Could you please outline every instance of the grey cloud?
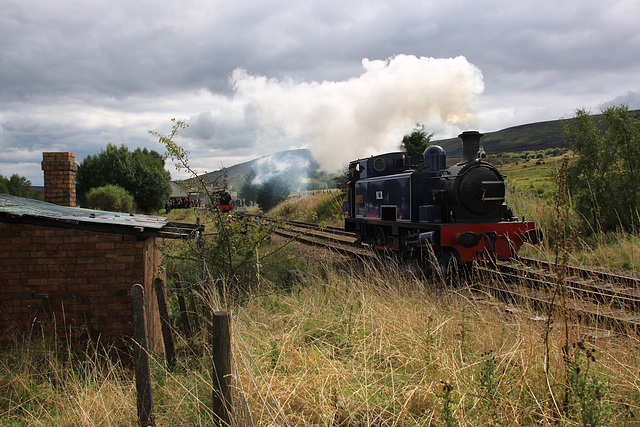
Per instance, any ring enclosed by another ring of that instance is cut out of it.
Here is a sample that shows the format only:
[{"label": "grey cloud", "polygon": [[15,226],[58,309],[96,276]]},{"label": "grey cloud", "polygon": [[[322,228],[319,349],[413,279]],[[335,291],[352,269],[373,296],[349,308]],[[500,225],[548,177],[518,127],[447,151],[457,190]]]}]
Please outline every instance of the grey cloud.
[{"label": "grey cloud", "polygon": [[[0,173],[7,174],[13,165],[36,164],[36,153],[53,149],[76,150],[77,159],[98,152],[107,142],[162,149],[145,131],[163,126],[173,117],[189,120],[191,127],[179,136],[197,158],[257,156],[309,142],[260,126],[261,111],[248,103],[237,113],[236,91],[228,84],[234,69],[243,68],[251,75],[298,85],[328,82],[343,83],[360,78],[363,58],[385,60],[404,54],[420,57],[453,58],[462,55],[482,72],[485,89],[478,104],[488,108],[477,113],[492,118],[478,123],[503,128],[529,120],[550,120],[575,108],[625,102],[638,108],[638,87],[640,39],[637,35],[638,2],[621,1],[569,0],[561,2],[546,0],[507,2],[502,0],[441,2],[410,0],[350,1],[274,0],[252,1],[159,2],[155,0],[113,0],[50,2],[42,0],[5,0],[0,20],[0,149],[12,152],[12,162],[0,163]],[[227,99],[211,101],[215,106],[206,105],[213,93]],[[384,102],[374,106],[384,115]]]},{"label": "grey cloud", "polygon": [[605,102],[599,105],[598,108],[599,110],[603,110],[611,106],[627,105],[631,109],[640,109],[640,90],[636,91],[629,91],[625,94],[617,97],[610,101]]},{"label": "grey cloud", "polygon": [[190,118],[186,123],[190,126],[181,133],[182,137],[189,139],[193,146],[197,146],[200,149],[212,151],[219,150],[224,150],[232,152],[253,147],[255,143],[255,129],[243,122],[223,116],[216,116],[208,110]]}]

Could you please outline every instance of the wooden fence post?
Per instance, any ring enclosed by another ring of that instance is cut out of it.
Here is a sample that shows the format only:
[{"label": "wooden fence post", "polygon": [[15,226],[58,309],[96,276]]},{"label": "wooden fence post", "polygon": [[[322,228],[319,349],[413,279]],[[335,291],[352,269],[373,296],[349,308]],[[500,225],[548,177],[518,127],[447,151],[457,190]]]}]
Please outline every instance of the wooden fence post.
[{"label": "wooden fence post", "polygon": [[155,285],[159,312],[161,320],[161,325],[167,365],[168,370],[172,371],[176,363],[176,352],[166,300],[165,285],[163,280],[159,278],[155,278]]},{"label": "wooden fence post", "polygon": [[177,296],[180,309],[184,333],[187,338],[191,337],[192,335],[191,323],[190,322],[187,310],[186,303],[181,284],[181,278],[179,273],[175,273],[174,278],[175,282],[175,286],[177,290]]},{"label": "wooden fence post", "polygon": [[212,378],[213,386],[213,411],[220,421],[221,426],[231,425],[232,404],[231,397],[231,387],[232,383],[231,370],[231,344],[230,323],[229,314],[226,312],[214,312],[212,320],[211,345],[212,350],[213,366]]},{"label": "wooden fence post", "polygon": [[147,329],[146,328],[146,316],[144,300],[144,289],[140,284],[136,284],[132,288],[133,330],[134,328],[134,350],[137,399],[137,406],[139,425],[140,427],[155,426],[155,417],[153,411],[153,403],[149,361]]}]

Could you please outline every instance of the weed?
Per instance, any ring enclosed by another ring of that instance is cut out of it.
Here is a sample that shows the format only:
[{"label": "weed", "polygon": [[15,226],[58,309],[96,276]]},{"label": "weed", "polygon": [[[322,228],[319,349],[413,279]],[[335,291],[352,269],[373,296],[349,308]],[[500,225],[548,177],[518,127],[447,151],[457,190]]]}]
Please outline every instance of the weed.
[{"label": "weed", "polygon": [[497,366],[496,359],[491,350],[489,352],[482,354],[480,364],[479,381],[481,389],[481,399],[487,413],[493,418],[495,418],[495,402],[498,384],[497,377]]},{"label": "weed", "polygon": [[468,340],[471,330],[469,326],[469,317],[467,313],[467,307],[463,307],[462,312],[462,318],[459,324],[460,331],[458,335],[460,348],[460,352],[462,360],[465,361],[469,356],[472,352],[470,348]]},{"label": "weed", "polygon": [[593,364],[596,360],[595,356],[596,348],[587,348],[582,341],[573,344],[574,351],[568,363],[569,368],[567,378],[568,382],[567,395],[567,402],[569,406],[569,412],[578,417],[582,425],[592,427],[607,425],[607,421],[609,410],[606,400],[607,388],[606,382],[592,371]]},{"label": "weed", "polygon": [[455,408],[458,402],[456,400],[453,392],[454,388],[452,384],[447,381],[441,381],[442,386],[442,390],[439,396],[442,401],[442,407],[439,411],[443,417],[445,425],[448,427],[458,426],[458,422],[454,416]]}]

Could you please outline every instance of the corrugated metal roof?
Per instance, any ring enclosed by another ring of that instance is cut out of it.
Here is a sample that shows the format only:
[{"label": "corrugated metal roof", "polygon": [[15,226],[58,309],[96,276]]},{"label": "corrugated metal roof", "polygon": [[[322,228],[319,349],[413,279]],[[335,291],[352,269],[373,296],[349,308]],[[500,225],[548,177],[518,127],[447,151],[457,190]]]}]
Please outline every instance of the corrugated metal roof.
[{"label": "corrugated metal roof", "polygon": [[104,211],[73,207],[62,206],[37,200],[24,198],[0,193],[0,222],[11,218],[11,222],[19,222],[28,223],[30,219],[52,221],[66,227],[83,224],[83,229],[89,229],[94,226],[101,231],[105,231],[103,227],[108,227],[115,232],[130,228],[131,234],[149,233],[154,230],[158,233],[150,233],[170,237],[184,237],[202,229],[200,225],[175,223],[168,222],[166,217]]}]

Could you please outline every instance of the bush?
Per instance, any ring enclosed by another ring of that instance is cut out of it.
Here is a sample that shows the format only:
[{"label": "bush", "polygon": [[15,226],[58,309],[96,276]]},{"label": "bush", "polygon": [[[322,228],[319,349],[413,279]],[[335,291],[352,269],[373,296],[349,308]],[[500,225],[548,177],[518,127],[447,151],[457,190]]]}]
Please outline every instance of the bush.
[{"label": "bush", "polygon": [[96,155],[86,157],[78,166],[76,175],[78,199],[83,203],[87,201],[87,194],[93,188],[109,185],[116,185],[127,190],[134,198],[137,208],[146,213],[157,211],[164,207],[171,193],[171,177],[169,171],[164,170],[165,158],[154,150],[138,149],[131,151],[124,145],[118,147],[109,143],[106,148]]},{"label": "bush", "polygon": [[102,186],[91,189],[87,195],[87,204],[89,208],[108,211],[123,212],[130,212],[134,210],[134,201],[133,196],[124,189],[120,187],[112,185]]},{"label": "bush", "polygon": [[640,181],[637,174],[640,169],[640,120],[635,118],[626,105],[618,107],[608,107],[597,120],[584,109],[576,111],[575,118],[563,123],[565,139],[571,143],[577,158],[569,167],[567,174],[567,186],[576,211],[588,221],[590,227],[586,231],[592,230],[613,231],[621,229],[627,232],[636,232],[640,227],[640,213],[638,209],[640,202]]},{"label": "bush", "polygon": [[334,218],[342,218],[343,216],[342,206],[346,199],[346,195],[343,193],[331,193],[326,197],[324,198],[314,207],[313,212],[315,212],[318,220],[324,220]]}]

